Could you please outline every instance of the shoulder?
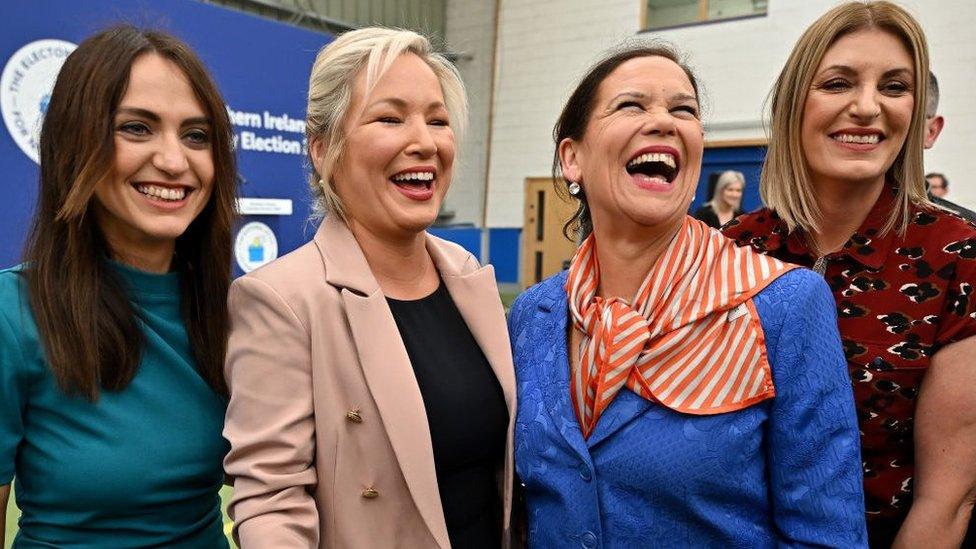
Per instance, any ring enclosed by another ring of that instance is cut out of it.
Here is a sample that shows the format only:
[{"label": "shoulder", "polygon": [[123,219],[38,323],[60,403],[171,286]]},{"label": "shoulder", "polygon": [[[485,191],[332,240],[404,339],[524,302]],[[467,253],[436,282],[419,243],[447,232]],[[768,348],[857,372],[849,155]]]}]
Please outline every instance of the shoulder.
[{"label": "shoulder", "polygon": [[232,312],[236,309],[246,309],[252,304],[259,302],[263,305],[280,306],[285,305],[294,312],[309,310],[307,303],[322,303],[323,294],[337,293],[326,281],[324,264],[320,253],[314,242],[309,242],[289,253],[235,280],[231,285],[228,305]]},{"label": "shoulder", "polygon": [[6,329],[10,325],[19,325],[25,316],[23,312],[29,312],[29,303],[26,279],[24,275],[24,269],[23,264],[9,268],[0,270],[0,317],[4,318],[4,322],[0,323],[0,329]]},{"label": "shoulder", "polygon": [[795,268],[780,276],[755,296],[753,301],[764,331],[771,343],[770,347],[774,347],[779,335],[801,330],[811,321],[836,323],[836,309],[832,295],[826,282],[820,275],[806,268]]},{"label": "shoulder", "polygon": [[452,271],[461,274],[466,274],[480,268],[480,264],[473,254],[458,244],[434,235],[427,232],[427,243],[428,249],[436,254],[440,260]]},{"label": "shoulder", "polygon": [[568,271],[562,271],[528,288],[517,297],[512,306],[513,311],[535,306],[541,306],[548,309],[552,309],[558,303],[565,301],[565,291],[564,287],[567,277]]},{"label": "shoulder", "polygon": [[283,291],[293,290],[302,287],[319,275],[324,280],[325,270],[321,255],[313,242],[308,242],[291,252],[237,279],[234,284],[247,284],[255,282],[259,282],[276,289]]},{"label": "shoulder", "polygon": [[779,234],[785,230],[783,222],[775,212],[765,207],[754,211],[740,215],[729,222],[722,229],[722,233],[727,237],[732,239],[740,246],[750,245],[762,252],[764,246],[757,246],[757,243],[765,242],[770,236]]},{"label": "shoulder", "polygon": [[756,299],[761,299],[766,306],[777,306],[784,310],[793,309],[806,300],[818,296],[832,298],[829,287],[823,277],[811,270],[804,268],[794,268],[778,277],[756,295]]},{"label": "shoulder", "polygon": [[915,207],[912,212],[912,217],[905,236],[905,240],[914,245],[927,245],[940,248],[949,253],[959,253],[961,257],[969,259],[976,259],[976,224],[965,219],[953,213],[937,207]]},{"label": "shoulder", "polygon": [[23,266],[18,266],[0,270],[0,363],[13,356],[19,357],[16,362],[23,363],[27,357],[41,354],[39,340],[29,301],[26,281]]}]

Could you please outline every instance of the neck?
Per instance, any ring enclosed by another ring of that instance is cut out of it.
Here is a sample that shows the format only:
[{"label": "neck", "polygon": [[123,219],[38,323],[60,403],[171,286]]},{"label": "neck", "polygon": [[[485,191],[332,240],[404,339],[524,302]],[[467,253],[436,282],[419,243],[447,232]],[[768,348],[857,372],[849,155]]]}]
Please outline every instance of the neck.
[{"label": "neck", "polygon": [[713,202],[713,207],[716,213],[720,213],[725,214],[731,213],[735,210],[731,205],[724,201],[721,200]]},{"label": "neck", "polygon": [[435,265],[426,248],[425,232],[400,236],[380,235],[354,220],[349,220],[348,225],[359,245],[373,274],[385,296],[397,299],[418,299],[430,294],[435,289],[439,281]]},{"label": "neck", "polygon": [[108,238],[113,260],[142,271],[159,274],[166,273],[170,270],[175,249],[175,241],[170,241],[146,243],[136,246],[120,245]]},{"label": "neck", "polygon": [[597,244],[596,248],[600,269],[600,279],[596,294],[605,298],[616,297],[630,301],[634,296],[656,261],[665,250],[680,227],[684,218],[679,218],[679,222],[660,226],[650,227],[640,231],[616,232],[605,228],[602,232],[598,226],[594,225],[594,234]]},{"label": "neck", "polygon": [[884,188],[884,176],[874,181],[853,183],[849,181],[821,180],[812,181],[822,216],[819,233],[812,235],[812,244],[818,256],[829,254],[842,248],[849,239],[862,224],[875,204]]}]

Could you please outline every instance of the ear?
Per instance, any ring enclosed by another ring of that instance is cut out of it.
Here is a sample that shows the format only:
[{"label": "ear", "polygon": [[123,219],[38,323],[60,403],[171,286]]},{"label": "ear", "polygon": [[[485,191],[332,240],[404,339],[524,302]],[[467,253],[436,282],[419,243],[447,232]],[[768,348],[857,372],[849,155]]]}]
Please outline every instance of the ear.
[{"label": "ear", "polygon": [[570,138],[565,138],[558,144],[558,150],[561,168],[564,177],[567,181],[576,182],[581,184],[582,169],[579,163],[580,159],[579,151],[580,145]]},{"label": "ear", "polygon": [[322,173],[321,171],[323,158],[325,150],[325,144],[322,136],[314,136],[309,143],[309,148],[312,164],[317,174],[322,178]]},{"label": "ear", "polygon": [[937,115],[926,121],[926,133],[924,139],[924,148],[929,149],[934,145],[944,127],[945,121],[941,115]]}]

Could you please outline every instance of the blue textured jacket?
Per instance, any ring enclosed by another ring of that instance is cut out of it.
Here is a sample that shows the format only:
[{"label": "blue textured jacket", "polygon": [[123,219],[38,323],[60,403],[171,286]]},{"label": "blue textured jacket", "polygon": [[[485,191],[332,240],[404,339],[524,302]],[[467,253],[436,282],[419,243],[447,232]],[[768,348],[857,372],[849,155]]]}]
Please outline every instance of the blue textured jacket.
[{"label": "blue textured jacket", "polygon": [[778,278],[753,299],[764,331],[777,397],[736,412],[703,416],[682,414],[652,403],[624,388],[604,412],[589,440],[583,440],[570,400],[567,342],[567,301],[564,272],[524,292],[514,304],[509,318],[518,387],[518,408],[515,435],[516,470],[525,488],[530,547],[632,548],[637,547],[865,547],[866,541],[858,432],[851,387],[837,329],[834,301],[824,281],[812,271],[796,269]]}]

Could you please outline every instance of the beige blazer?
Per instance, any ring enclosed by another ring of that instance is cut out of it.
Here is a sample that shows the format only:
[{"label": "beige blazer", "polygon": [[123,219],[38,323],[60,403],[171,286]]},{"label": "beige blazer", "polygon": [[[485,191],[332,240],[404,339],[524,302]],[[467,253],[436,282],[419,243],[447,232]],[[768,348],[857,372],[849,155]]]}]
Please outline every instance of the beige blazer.
[{"label": "beige blazer", "polygon": [[[235,485],[229,509],[236,539],[243,549],[331,547],[336,548],[448,548],[450,544],[436,480],[432,446],[424,405],[408,356],[384,296],[350,230],[340,221],[327,217],[309,244],[233,282],[228,299],[232,323],[225,371],[231,392],[224,434],[232,446],[224,464]],[[515,383],[507,329],[492,266],[480,267],[472,255],[456,245],[429,235],[426,244],[447,289],[498,378],[510,414],[505,459],[498,481],[504,504],[503,539],[508,540],[512,497],[512,428],[515,418]]]}]

